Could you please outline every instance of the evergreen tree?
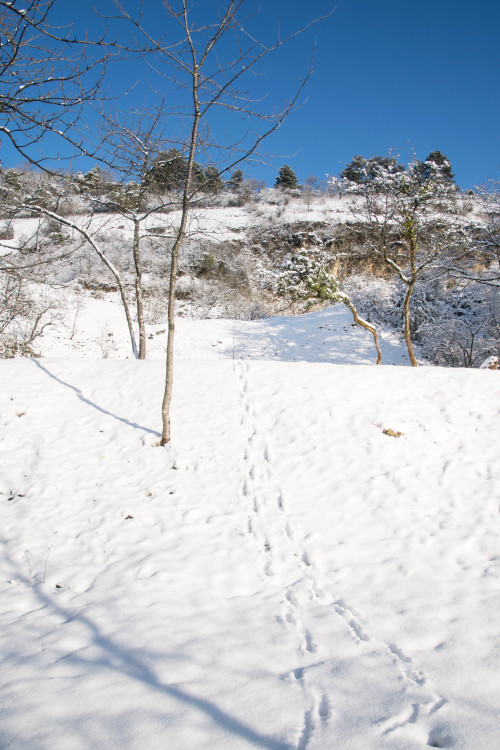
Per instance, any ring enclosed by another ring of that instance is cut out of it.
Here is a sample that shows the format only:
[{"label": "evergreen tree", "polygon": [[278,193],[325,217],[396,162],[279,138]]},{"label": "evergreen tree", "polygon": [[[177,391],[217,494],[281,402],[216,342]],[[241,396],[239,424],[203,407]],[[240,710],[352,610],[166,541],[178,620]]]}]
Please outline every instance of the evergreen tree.
[{"label": "evergreen tree", "polygon": [[84,174],[79,172],[76,176],[75,181],[78,192],[82,194],[99,194],[103,191],[103,187],[105,183],[100,167],[97,165]]},{"label": "evergreen tree", "polygon": [[175,149],[170,149],[169,151],[160,153],[148,173],[147,178],[148,185],[157,187],[168,190],[180,190],[182,186],[186,173],[187,167],[186,161],[179,150]]},{"label": "evergreen tree", "polygon": [[202,185],[204,193],[217,194],[222,190],[223,186],[223,181],[222,181],[217,168],[213,166],[209,166],[204,170],[203,181]]},{"label": "evergreen tree", "polygon": [[243,174],[242,170],[237,170],[232,173],[230,178],[226,184],[227,189],[231,191],[237,191],[241,188],[243,180]]},{"label": "evergreen tree", "polygon": [[428,155],[424,162],[419,162],[419,170],[423,183],[432,180],[437,180],[449,186],[455,185],[454,175],[449,161],[445,155],[439,150],[435,150]]},{"label": "evergreen tree", "polygon": [[276,180],[274,187],[284,190],[288,189],[292,190],[298,188],[298,181],[296,176],[293,170],[288,165],[284,165],[279,171],[279,174]]},{"label": "evergreen tree", "polygon": [[398,163],[397,159],[393,156],[389,155],[384,157],[380,156],[374,156],[367,159],[361,155],[356,155],[340,174],[340,178],[355,184],[362,185],[377,181],[380,175],[384,175],[388,172],[395,174],[400,173],[404,171],[404,166]]},{"label": "evergreen tree", "polygon": [[355,183],[360,184],[365,181],[366,173],[366,159],[360,155],[355,155],[349,164],[347,164],[340,174],[340,178]]}]

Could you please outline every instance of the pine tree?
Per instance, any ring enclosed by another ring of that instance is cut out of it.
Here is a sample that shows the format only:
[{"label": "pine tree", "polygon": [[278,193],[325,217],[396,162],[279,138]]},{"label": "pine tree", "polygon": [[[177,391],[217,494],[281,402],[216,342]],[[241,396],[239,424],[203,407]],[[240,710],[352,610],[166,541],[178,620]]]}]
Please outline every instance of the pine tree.
[{"label": "pine tree", "polygon": [[173,148],[168,151],[160,153],[154,163],[147,176],[147,184],[167,190],[180,190],[187,170],[187,164],[185,159],[179,150]]},{"label": "pine tree", "polygon": [[448,158],[439,150],[435,150],[428,155],[424,162],[419,162],[419,171],[423,182],[431,180],[437,180],[449,186],[455,185],[454,175]]},{"label": "pine tree", "polygon": [[355,183],[360,184],[365,181],[367,160],[362,155],[355,155],[349,164],[347,164],[340,174],[340,178]]},{"label": "pine tree", "polygon": [[368,159],[360,155],[356,155],[340,174],[340,179],[359,185],[364,185],[376,181],[380,175],[385,175],[388,171],[394,174],[400,173],[404,171],[404,166],[400,164],[394,156],[390,155],[384,157],[380,156],[373,156]]},{"label": "pine tree", "polygon": [[298,181],[296,176],[293,170],[287,165],[285,165],[279,170],[279,174],[276,180],[275,184],[275,188],[278,188],[284,190],[288,189],[292,190],[298,188]]},{"label": "pine tree", "polygon": [[202,186],[203,192],[211,194],[216,194],[221,191],[223,187],[223,183],[217,168],[213,166],[208,166],[204,171]]},{"label": "pine tree", "polygon": [[232,173],[230,178],[226,184],[227,189],[231,191],[237,191],[241,188],[243,179],[243,174],[242,170],[237,170]]}]

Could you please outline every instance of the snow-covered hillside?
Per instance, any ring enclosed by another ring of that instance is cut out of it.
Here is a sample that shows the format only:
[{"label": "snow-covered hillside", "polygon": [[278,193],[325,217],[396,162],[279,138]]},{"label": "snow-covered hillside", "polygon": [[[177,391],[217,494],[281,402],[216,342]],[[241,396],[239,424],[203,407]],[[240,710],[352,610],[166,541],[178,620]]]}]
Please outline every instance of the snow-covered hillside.
[{"label": "snow-covered hillside", "polygon": [[414,750],[427,747],[494,750],[499,746],[500,462],[498,458],[500,379],[496,371],[394,366],[408,361],[400,343],[382,334],[385,366],[375,368],[372,339],[367,332],[354,328],[344,307],[300,317],[257,321],[179,321],[172,446],[157,448],[164,370],[162,333],[150,328],[150,361],[127,360],[121,309],[108,301],[102,308],[96,299],[65,323],[74,335],[66,344],[54,326],[39,340],[43,358],[0,361],[0,545],[0,746],[12,750],[138,750],[156,748],[179,750],[265,748],[276,750]]},{"label": "snow-covered hillside", "polygon": [[[351,313],[339,303],[320,312],[291,317],[283,316],[252,321],[220,319],[191,320],[179,318],[176,323],[175,347],[177,355],[186,359],[260,359],[276,361],[300,361],[351,364],[370,364],[376,361],[376,351],[371,334],[354,324]],[[117,294],[108,293],[101,300],[86,296],[77,302],[66,293],[66,303],[73,312],[54,321],[36,341],[37,349],[45,356],[53,357],[102,358],[126,358],[132,356],[122,307]],[[399,336],[389,330],[380,330],[380,338],[384,364],[408,364],[408,356]],[[167,332],[163,321],[147,327],[148,358],[164,360]]]},{"label": "snow-covered hillside", "polygon": [[[302,196],[268,188],[245,201],[235,193],[223,193],[209,205],[193,207],[181,251],[176,289],[176,312],[187,320],[212,318],[250,320],[319,309],[339,292],[347,294],[361,316],[399,339],[404,328],[405,270],[386,262],[376,248],[376,230],[364,215],[361,195],[334,196],[316,192]],[[180,220],[179,210],[146,214],[140,219],[124,213],[93,213],[87,205],[72,204],[73,213],[29,218],[27,209],[0,223],[0,251],[5,267],[0,272],[0,356],[56,352],[48,343],[58,341],[80,356],[116,357],[133,348],[127,337],[124,310],[119,311],[119,288],[131,318],[144,319],[148,327],[147,356],[163,350],[172,239]],[[410,321],[413,343],[420,348],[420,357],[437,365],[477,367],[489,356],[498,356],[498,290],[493,282],[498,262],[484,252],[489,216],[483,202],[460,196],[445,211],[442,205],[431,212],[432,221],[445,220],[461,238],[467,237],[468,253],[462,248],[462,259],[475,257],[478,282],[467,279],[467,269],[440,255],[442,267],[419,279],[411,296]],[[402,240],[397,232],[391,245],[400,246]],[[136,229],[139,245],[133,250]],[[97,328],[91,318],[101,319]],[[90,325],[92,338],[85,334]]]}]

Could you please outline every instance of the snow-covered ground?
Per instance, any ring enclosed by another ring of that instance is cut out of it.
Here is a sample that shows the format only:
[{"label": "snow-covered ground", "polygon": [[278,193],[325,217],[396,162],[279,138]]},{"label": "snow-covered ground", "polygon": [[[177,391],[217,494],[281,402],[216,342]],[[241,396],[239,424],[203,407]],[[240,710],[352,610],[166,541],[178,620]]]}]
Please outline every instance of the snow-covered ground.
[{"label": "snow-covered ground", "polygon": [[[262,320],[248,321],[221,319],[193,320],[178,317],[176,325],[175,347],[178,356],[184,359],[260,359],[276,361],[289,361],[326,362],[342,364],[370,364],[376,361],[376,352],[372,335],[354,323],[352,315],[341,303],[323,311],[294,317],[279,316]],[[66,291],[64,313],[55,316],[54,322],[34,344],[34,349],[49,357],[94,358],[126,358],[132,356],[131,345],[122,306],[117,293],[108,293],[97,299],[89,295],[83,296]],[[399,336],[393,330],[379,330],[380,341],[384,364],[408,364],[408,356]],[[147,325],[147,358],[164,360],[167,336],[165,318],[157,325]]]},{"label": "snow-covered ground", "polygon": [[0,748],[12,750],[187,750],[263,748],[270,750],[415,750],[429,746],[474,750],[495,750],[499,747],[500,643],[500,459],[500,375],[493,371],[409,367],[400,341],[382,334],[385,366],[375,368],[371,335],[355,327],[343,306],[306,316],[259,321],[179,321],[171,447],[157,448],[164,371],[162,326],[150,327],[150,359],[140,363],[129,358],[122,311],[109,295],[106,304],[91,300],[36,342],[44,357],[0,361],[0,654]]}]

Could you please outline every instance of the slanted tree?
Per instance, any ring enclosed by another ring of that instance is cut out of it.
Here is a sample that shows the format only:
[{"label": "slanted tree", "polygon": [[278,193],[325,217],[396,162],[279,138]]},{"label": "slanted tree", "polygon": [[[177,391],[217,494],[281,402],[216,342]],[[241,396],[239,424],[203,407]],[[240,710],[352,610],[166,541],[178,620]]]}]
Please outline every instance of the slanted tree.
[{"label": "slanted tree", "polygon": [[[91,247],[113,276],[119,291],[126,319],[134,357],[138,354],[134,329],[126,290],[119,267],[110,260],[91,226],[91,217],[83,224],[59,212],[60,205],[64,203],[66,192],[73,189],[70,180],[49,183],[50,191],[42,184],[42,190],[37,186],[37,182],[46,178],[45,173],[35,173],[35,179],[30,175],[24,181],[21,175],[15,189],[3,180],[3,174],[0,169],[0,194],[6,211],[12,216],[17,214],[43,217],[56,223],[56,225],[70,229]],[[63,247],[60,253],[52,252],[47,256],[38,252],[39,244],[36,240],[36,254],[27,261],[17,258],[3,257],[3,266],[0,271],[17,275],[21,272],[28,272],[47,264],[61,259],[67,254]]]},{"label": "slanted tree", "polygon": [[[138,359],[146,358],[146,333],[144,309],[142,245],[145,238],[151,237],[147,227],[150,217],[169,208],[180,206],[179,187],[187,164],[175,149],[164,150],[169,141],[165,133],[165,104],[162,98],[158,104],[135,115],[120,117],[107,115],[103,124],[100,153],[104,161],[112,167],[114,174],[120,179],[109,184],[104,200],[106,207],[123,217],[133,229],[131,252],[134,268],[135,301],[139,334],[139,344]],[[99,202],[99,197],[93,197],[94,205]]]},{"label": "slanted tree", "polygon": [[288,256],[282,264],[282,269],[276,280],[276,291],[278,295],[288,300],[291,305],[299,302],[306,305],[307,310],[318,305],[329,305],[341,302],[349,308],[357,325],[372,333],[377,353],[376,365],[380,364],[382,359],[377,330],[372,324],[360,317],[355,306],[347,294],[339,290],[336,279],[329,271],[324,261],[312,249],[302,248]]},{"label": "slanted tree", "polygon": [[[112,273],[119,288],[131,338],[133,353],[140,359],[145,359],[147,342],[144,307],[142,246],[145,239],[165,244],[166,237],[159,238],[147,230],[150,217],[168,208],[179,207],[180,199],[177,182],[169,179],[151,180],[151,174],[156,167],[166,164],[170,167],[177,154],[172,155],[172,150],[164,151],[168,142],[163,133],[164,104],[162,100],[156,107],[128,117],[106,116],[101,127],[99,157],[112,168],[114,179],[104,174],[98,166],[85,175],[78,174],[74,181],[79,193],[89,201],[92,212],[110,212],[120,215],[132,230],[132,239],[129,249],[133,261],[135,302],[139,339],[138,351],[126,294],[118,263],[111,264],[91,225],[91,218],[86,226],[72,221],[65,217],[59,217],[62,224],[71,228],[89,244]],[[58,217],[56,203],[53,199],[50,213],[36,194],[25,198],[19,207],[50,216],[53,220]],[[126,243],[121,255],[127,257]],[[69,189],[67,179],[64,188]]]},{"label": "slanted tree", "polygon": [[[83,32],[81,36],[70,26],[62,26],[54,19],[53,10],[57,0],[0,0],[0,133],[4,146],[9,143],[29,164],[45,172],[60,170],[63,160],[84,154],[91,157],[95,148],[82,134],[80,126],[86,125],[85,115],[90,106],[105,99],[102,88],[108,54],[104,39],[93,40]],[[25,259],[2,253],[1,283],[4,291],[19,290],[18,301],[28,299],[27,282],[45,284],[48,275],[41,271],[50,260],[45,252],[39,252],[41,245],[37,238],[34,245],[37,249],[36,258]],[[21,196],[23,178],[18,170],[6,170],[0,177],[2,196]],[[31,190],[31,200],[46,208],[54,207],[54,186],[39,178],[35,193]],[[33,326],[26,336],[24,349],[28,352],[30,344],[41,329],[41,313],[37,312]],[[16,296],[9,293],[3,298],[8,306]],[[14,304],[13,313],[20,308]]]},{"label": "slanted tree", "polygon": [[285,165],[280,168],[279,173],[276,179],[274,187],[283,190],[293,190],[298,188],[298,181],[296,175],[289,165]]}]

